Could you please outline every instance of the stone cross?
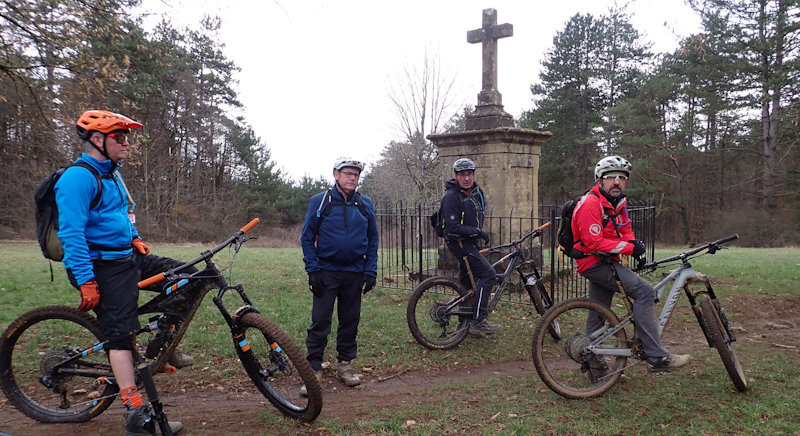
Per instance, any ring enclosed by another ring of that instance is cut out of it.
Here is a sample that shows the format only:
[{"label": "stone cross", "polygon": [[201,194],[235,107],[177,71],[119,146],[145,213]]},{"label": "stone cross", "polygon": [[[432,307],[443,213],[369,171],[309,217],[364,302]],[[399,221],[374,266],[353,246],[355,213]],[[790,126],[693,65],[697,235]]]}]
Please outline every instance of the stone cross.
[{"label": "stone cross", "polygon": [[478,97],[478,105],[502,105],[502,99],[497,87],[497,62],[497,40],[501,38],[513,36],[513,26],[508,23],[497,25],[497,11],[494,9],[485,9],[483,12],[482,27],[478,29],[472,30],[467,32],[467,41],[470,43],[482,42],[482,59],[483,63],[482,80],[482,90]]}]

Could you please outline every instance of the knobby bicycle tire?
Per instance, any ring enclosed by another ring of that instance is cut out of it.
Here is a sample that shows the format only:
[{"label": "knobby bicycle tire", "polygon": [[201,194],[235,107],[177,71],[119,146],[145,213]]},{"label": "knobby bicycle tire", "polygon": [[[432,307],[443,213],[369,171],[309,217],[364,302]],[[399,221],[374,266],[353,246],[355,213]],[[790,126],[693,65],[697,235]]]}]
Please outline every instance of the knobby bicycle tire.
[{"label": "knobby bicycle tire", "polygon": [[[50,373],[53,366],[73,357],[82,349],[88,348],[104,339],[98,320],[87,313],[65,306],[45,306],[25,313],[10,324],[3,334],[0,344],[0,377],[3,391],[12,404],[24,414],[39,421],[49,423],[84,422],[100,414],[112,404],[118,392],[118,386],[110,383],[94,385],[98,375],[111,376],[106,350],[102,349],[90,352],[75,362],[62,368],[73,373]],[[46,376],[52,387],[48,389],[40,380]]]},{"label": "knobby bicycle tire", "polygon": [[[543,315],[553,304],[552,300],[545,286],[541,280],[537,280],[535,286],[525,285],[531,299],[538,314]],[[548,331],[550,335],[554,340],[558,341],[562,338],[561,331],[558,319],[556,318],[549,324]]]},{"label": "knobby bicycle tire", "polygon": [[721,318],[715,306],[709,298],[704,297],[699,300],[701,311],[707,328],[712,345],[718,352],[729,376],[738,391],[743,392],[748,389],[748,383],[745,374],[734,353],[731,342]]},{"label": "knobby bicycle tire", "polygon": [[467,294],[461,285],[453,279],[445,277],[432,277],[420,283],[415,289],[409,299],[407,310],[407,322],[412,336],[422,345],[429,349],[437,350],[452,349],[462,342],[468,334],[469,324],[474,305],[473,301],[463,301],[461,309],[457,306],[451,310],[447,310],[448,303],[460,298]]},{"label": "knobby bicycle tire", "polygon": [[[310,422],[317,418],[323,407],[322,388],[304,354],[283,330],[262,315],[254,312],[250,312],[240,316],[239,325],[245,332],[245,338],[234,338],[234,343],[241,362],[251,379],[263,395],[285,416],[305,422]],[[300,387],[305,384],[308,394],[307,398],[300,396]],[[246,339],[247,349],[243,351],[244,339]]]},{"label": "knobby bicycle tire", "polygon": [[[620,321],[612,311],[596,301],[584,298],[567,300],[555,305],[544,314],[537,324],[532,341],[532,355],[535,368],[541,379],[551,390],[564,397],[572,399],[584,399],[600,396],[614,385],[621,375],[627,358],[620,356],[610,356],[603,358],[586,349],[593,340],[586,333],[586,323],[588,315],[592,312],[598,313],[606,329],[618,325]],[[626,329],[621,329],[596,345],[602,348],[628,348]],[[549,327],[555,318],[559,320],[563,341],[555,342],[550,339]],[[601,365],[601,361],[606,364],[608,374],[604,376],[596,376],[598,370],[589,369]]]}]

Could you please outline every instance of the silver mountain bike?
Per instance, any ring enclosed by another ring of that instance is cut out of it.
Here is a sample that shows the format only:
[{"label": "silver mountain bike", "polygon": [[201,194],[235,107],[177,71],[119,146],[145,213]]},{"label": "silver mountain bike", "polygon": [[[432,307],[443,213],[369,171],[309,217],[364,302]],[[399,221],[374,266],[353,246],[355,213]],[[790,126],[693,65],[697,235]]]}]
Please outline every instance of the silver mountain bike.
[{"label": "silver mountain bike", "polygon": [[[628,312],[621,320],[614,312],[597,301],[587,298],[570,299],[555,305],[542,316],[537,325],[532,342],[532,354],[535,367],[542,381],[553,391],[567,398],[582,399],[600,396],[617,382],[625,369],[645,359],[642,348],[634,328],[635,321],[632,315],[632,302],[625,292],[614,268],[612,268],[623,301]],[[671,287],[657,321],[659,338],[661,337],[683,290],[710,347],[716,348],[731,379],[738,391],[748,390],[748,382],[732,347],[736,339],[729,322],[707,275],[695,271],[689,262],[691,258],[707,254],[713,254],[724,247],[724,243],[737,239],[738,235],[734,234],[686,252],[645,265],[637,271],[651,272],[672,262],[680,262],[679,266],[654,286],[657,303],[670,282]],[[594,331],[586,332],[587,317],[591,311],[598,313],[604,321],[603,326]],[[559,320],[563,340],[557,343],[551,340],[547,331],[551,320]],[[603,376],[591,370],[600,359],[604,360],[609,368]],[[595,253],[606,261],[613,263],[609,253]],[[627,364],[629,358],[638,359],[633,364]]]}]

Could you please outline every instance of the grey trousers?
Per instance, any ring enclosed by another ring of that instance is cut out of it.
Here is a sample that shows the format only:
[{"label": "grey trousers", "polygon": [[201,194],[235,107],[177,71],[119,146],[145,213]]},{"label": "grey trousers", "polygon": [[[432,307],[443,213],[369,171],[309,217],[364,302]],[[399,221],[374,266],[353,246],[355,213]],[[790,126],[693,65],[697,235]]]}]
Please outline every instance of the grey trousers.
[{"label": "grey trousers", "polygon": [[[636,332],[640,339],[645,354],[648,359],[657,359],[670,354],[662,344],[658,334],[657,323],[654,306],[655,290],[648,282],[618,262],[614,262],[614,266],[625,290],[626,294],[634,300],[633,310]],[[599,262],[580,274],[590,281],[589,290],[589,297],[610,308],[614,293],[618,289],[611,270],[612,265],[606,262]],[[587,332],[596,330],[602,326],[603,322],[600,316],[596,312],[591,312],[587,320]]]}]

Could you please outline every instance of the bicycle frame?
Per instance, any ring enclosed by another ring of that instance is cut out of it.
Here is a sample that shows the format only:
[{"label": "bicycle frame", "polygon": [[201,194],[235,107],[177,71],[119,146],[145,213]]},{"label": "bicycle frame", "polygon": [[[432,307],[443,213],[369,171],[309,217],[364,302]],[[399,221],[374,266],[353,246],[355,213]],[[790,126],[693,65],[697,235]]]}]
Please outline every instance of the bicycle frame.
[{"label": "bicycle frame", "polygon": [[[152,373],[166,372],[171,374],[175,368],[165,366],[169,355],[173,351],[184,335],[196,311],[200,306],[206,294],[212,289],[218,289],[218,294],[212,299],[234,334],[241,336],[242,332],[237,326],[236,319],[245,313],[256,310],[246,293],[241,283],[230,285],[212,258],[219,251],[236,241],[236,252],[244,240],[240,236],[258,223],[254,220],[225,242],[211,250],[205,252],[199,257],[170,270],[139,282],[139,288],[145,288],[164,279],[169,284],[153,298],[138,308],[138,314],[152,313],[149,307],[156,305],[170,295],[195,280],[211,279],[206,287],[200,289],[191,298],[191,304],[179,313],[167,313],[150,319],[148,323],[135,333],[136,336],[149,332],[157,332],[161,329],[159,320],[174,321],[180,325],[177,331],[173,333],[166,348],[160,350],[154,362],[150,363]],[[114,383],[110,364],[100,365],[95,362],[81,362],[82,357],[103,350],[106,346],[108,341],[102,341],[81,350],[74,356],[52,366],[48,374],[42,377],[42,383],[52,389],[52,374],[65,374],[97,378],[99,383]],[[222,301],[223,295],[230,290],[236,290],[244,303],[232,316]],[[179,274],[178,272],[203,261],[206,263],[206,268],[193,274]],[[69,368],[74,362],[91,369],[75,369]],[[139,353],[135,353],[137,360],[144,362]],[[239,345],[245,347],[247,342]]]},{"label": "bicycle frame", "polygon": [[[693,255],[699,253],[706,249],[713,253],[718,249],[720,244],[738,238],[738,235],[732,235],[694,250],[687,252],[643,266],[639,271],[653,271],[660,265],[677,260],[683,262],[653,287],[656,293],[654,301],[659,302],[668,284],[673,282],[657,321],[658,338],[662,337],[667,324],[677,304],[683,290],[698,321],[711,347],[711,343],[705,323],[697,306],[696,297],[700,294],[707,294],[723,316],[723,323],[733,342],[735,337],[729,326],[708,278],[706,274],[695,272],[688,259]],[[620,288],[627,310],[627,314],[614,329],[605,327],[593,332],[590,336],[593,340],[587,349],[598,355],[631,357],[635,354],[633,348],[614,348],[596,347],[595,345],[624,328],[634,323],[631,303],[621,286],[614,270],[615,277]],[[704,284],[705,289],[693,293],[689,288],[689,283],[698,281]],[[636,340],[636,334],[635,330],[631,340]]]},{"label": "bicycle frame", "polygon": [[[492,264],[492,269],[496,271],[497,267],[507,262],[509,262],[504,272],[496,275],[498,282],[497,288],[493,288],[494,296],[487,302],[487,310],[493,311],[502,295],[505,291],[512,275],[516,271],[522,281],[526,279],[526,274],[522,271],[521,266],[527,263],[531,265],[533,269],[532,275],[539,281],[541,277],[535,263],[526,259],[521,244],[530,237],[537,237],[552,223],[548,222],[529,232],[519,239],[506,244],[487,248],[480,250],[481,254],[490,253],[496,253],[505,248],[512,248],[511,252],[503,256]],[[474,293],[475,284],[468,262],[464,259],[474,289],[464,297],[466,298],[471,297]]]}]

